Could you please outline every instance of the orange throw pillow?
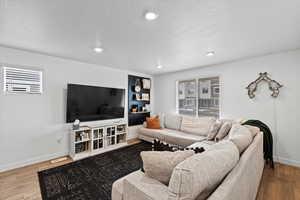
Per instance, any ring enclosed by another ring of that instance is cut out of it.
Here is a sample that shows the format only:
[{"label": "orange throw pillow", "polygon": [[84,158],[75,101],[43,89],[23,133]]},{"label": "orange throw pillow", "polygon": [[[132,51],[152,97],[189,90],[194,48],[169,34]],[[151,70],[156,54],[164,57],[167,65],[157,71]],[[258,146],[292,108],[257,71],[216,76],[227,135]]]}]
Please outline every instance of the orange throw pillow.
[{"label": "orange throw pillow", "polygon": [[161,129],[159,116],[155,116],[157,117],[149,118],[147,116],[146,120],[147,122],[147,128],[152,129]]}]

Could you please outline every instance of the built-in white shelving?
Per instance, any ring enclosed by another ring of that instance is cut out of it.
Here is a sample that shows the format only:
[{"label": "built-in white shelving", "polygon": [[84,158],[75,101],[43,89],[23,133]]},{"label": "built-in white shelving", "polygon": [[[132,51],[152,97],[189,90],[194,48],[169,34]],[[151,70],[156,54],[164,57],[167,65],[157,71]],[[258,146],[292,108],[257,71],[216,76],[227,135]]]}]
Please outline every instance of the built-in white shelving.
[{"label": "built-in white shelving", "polygon": [[127,124],[121,122],[119,123],[114,123],[106,125],[102,125],[93,127],[84,126],[77,130],[72,130],[70,136],[70,157],[74,160],[82,159],[83,158],[102,153],[122,147],[128,145],[126,140],[127,136]]}]

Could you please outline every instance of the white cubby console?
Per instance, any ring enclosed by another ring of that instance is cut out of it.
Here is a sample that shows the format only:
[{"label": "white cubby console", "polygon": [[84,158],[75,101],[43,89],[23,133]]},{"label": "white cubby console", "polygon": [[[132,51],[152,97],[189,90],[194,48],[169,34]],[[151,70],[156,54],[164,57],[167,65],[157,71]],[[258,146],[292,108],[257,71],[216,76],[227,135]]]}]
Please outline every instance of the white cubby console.
[{"label": "white cubby console", "polygon": [[127,123],[113,123],[113,124],[97,126],[95,127],[83,126],[76,130],[72,130],[70,136],[70,156],[73,160],[77,160],[94,155],[102,153],[122,147],[128,145],[126,140],[127,136]]}]

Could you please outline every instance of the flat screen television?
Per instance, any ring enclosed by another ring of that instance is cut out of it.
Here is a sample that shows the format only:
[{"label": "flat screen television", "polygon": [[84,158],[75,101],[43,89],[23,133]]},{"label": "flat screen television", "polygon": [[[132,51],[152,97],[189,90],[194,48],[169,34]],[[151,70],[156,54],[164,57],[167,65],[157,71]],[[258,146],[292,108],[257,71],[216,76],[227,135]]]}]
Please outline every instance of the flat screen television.
[{"label": "flat screen television", "polygon": [[74,122],[77,118],[82,122],[87,121],[106,120],[111,119],[124,118],[125,94],[125,89],[112,88],[92,86],[81,85],[75,84],[68,84],[67,93],[67,123]]}]

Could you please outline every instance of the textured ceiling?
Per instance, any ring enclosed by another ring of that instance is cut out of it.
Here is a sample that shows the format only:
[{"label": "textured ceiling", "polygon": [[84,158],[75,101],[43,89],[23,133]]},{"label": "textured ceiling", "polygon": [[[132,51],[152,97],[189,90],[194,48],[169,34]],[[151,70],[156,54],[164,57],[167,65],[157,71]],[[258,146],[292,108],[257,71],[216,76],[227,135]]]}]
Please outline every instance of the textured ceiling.
[{"label": "textured ceiling", "polygon": [[[249,1],[233,0],[101,0],[0,0],[0,45],[34,51],[47,54],[115,68],[124,69],[152,74],[163,73],[219,63],[254,56],[298,48],[300,47],[300,0],[253,0]],[[155,21],[148,22],[142,17],[146,10],[153,10],[159,14],[159,18]],[[104,48],[104,52],[100,54],[93,53],[92,47],[100,44]],[[206,51],[215,51],[216,55],[212,57],[205,57]],[[163,65],[162,69],[156,69],[158,61]]]}]

